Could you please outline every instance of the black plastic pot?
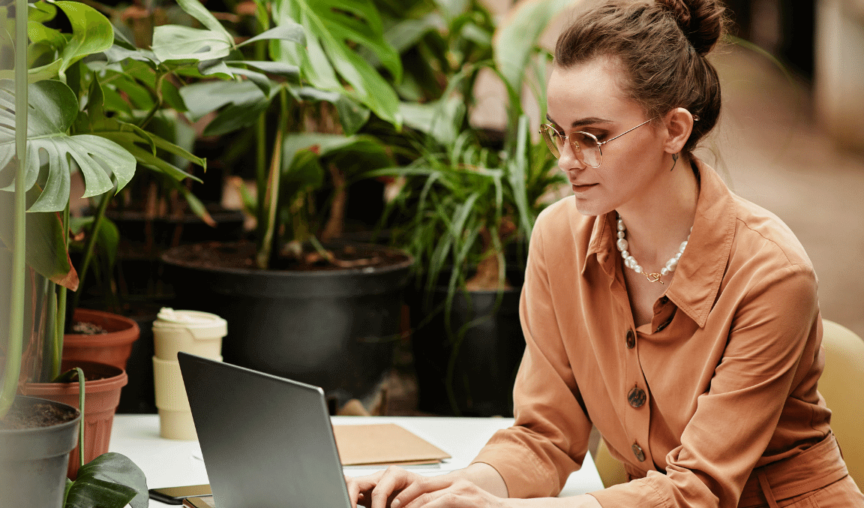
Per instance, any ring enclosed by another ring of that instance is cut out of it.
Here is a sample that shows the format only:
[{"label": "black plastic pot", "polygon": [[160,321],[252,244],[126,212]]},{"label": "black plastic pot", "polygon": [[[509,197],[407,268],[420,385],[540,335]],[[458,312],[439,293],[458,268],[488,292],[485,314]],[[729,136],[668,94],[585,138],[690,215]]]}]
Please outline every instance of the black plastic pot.
[{"label": "black plastic pot", "polygon": [[57,402],[29,397],[18,396],[13,403],[18,407],[28,408],[36,404],[50,404],[78,414],[74,419],[64,423],[48,427],[15,430],[9,429],[0,429],[0,500],[0,508],[61,508],[66,482],[69,453],[76,447],[81,416],[76,408]]},{"label": "black plastic pot", "polygon": [[[407,282],[412,261],[406,253],[404,262],[385,268],[362,268],[331,271],[290,271],[212,268],[193,265],[185,261],[188,247],[184,246],[166,252],[163,258],[177,296],[176,308],[199,310],[215,313],[228,321],[228,335],[223,339],[222,354],[226,362],[319,386],[339,405],[352,398],[363,399],[373,394],[391,367],[394,347],[400,336],[402,290]],[[381,246],[362,246],[366,249],[393,251]]]},{"label": "black plastic pot", "polygon": [[503,291],[500,306],[495,310],[497,291],[471,291],[468,298],[461,292],[455,295],[452,306],[449,331],[446,325],[443,308],[447,293],[446,287],[436,288],[429,308],[422,303],[422,294],[413,295],[411,306],[412,346],[418,383],[419,399],[418,406],[421,411],[445,415],[484,416],[513,416],[512,390],[516,374],[524,352],[525,342],[520,324],[518,312],[521,283],[519,279],[519,286]]},{"label": "black plastic pot", "polygon": [[208,241],[223,241],[228,242],[239,241],[244,234],[243,225],[246,218],[241,210],[228,210],[215,206],[209,206],[208,211],[216,222],[216,226],[212,227],[190,212],[178,217],[166,217],[148,218],[143,212],[110,210],[105,213],[117,226],[121,240],[118,253],[117,275],[122,294],[129,296],[136,295],[140,296],[157,297],[171,294],[172,288],[162,282],[164,268],[159,259],[162,253],[174,245],[184,245]]}]

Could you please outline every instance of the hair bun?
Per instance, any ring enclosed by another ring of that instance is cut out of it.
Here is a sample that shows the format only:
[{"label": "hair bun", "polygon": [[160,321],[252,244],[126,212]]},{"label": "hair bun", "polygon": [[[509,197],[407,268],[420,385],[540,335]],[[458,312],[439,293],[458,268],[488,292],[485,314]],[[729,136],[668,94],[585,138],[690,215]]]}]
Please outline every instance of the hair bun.
[{"label": "hair bun", "polygon": [[673,13],[679,26],[696,51],[701,55],[705,55],[711,51],[725,31],[725,9],[719,0],[657,0],[658,3],[664,6]]}]

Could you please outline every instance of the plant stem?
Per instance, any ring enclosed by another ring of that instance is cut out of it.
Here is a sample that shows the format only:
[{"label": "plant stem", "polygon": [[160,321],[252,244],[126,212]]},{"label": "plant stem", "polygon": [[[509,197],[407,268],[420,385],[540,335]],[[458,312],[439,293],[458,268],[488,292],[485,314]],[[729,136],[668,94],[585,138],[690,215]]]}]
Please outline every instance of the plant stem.
[{"label": "plant stem", "polygon": [[53,343],[50,375],[52,379],[60,374],[66,319],[66,312],[68,291],[66,287],[58,285],[56,286],[57,296],[57,301],[56,314],[53,333],[52,334]]},{"label": "plant stem", "polygon": [[84,423],[85,403],[86,396],[85,395],[85,377],[83,371],[80,367],[75,367],[78,376],[79,390],[79,409],[81,416],[81,422],[79,425],[79,459],[81,468],[85,465],[84,453],[85,449],[84,442],[84,433],[85,427]]},{"label": "plant stem", "polygon": [[108,205],[111,199],[110,191],[104,194],[98,208],[85,245],[83,261],[79,272],[79,284],[78,289],[73,295],[71,305],[67,308],[65,313],[67,320],[71,324],[74,313],[78,306],[81,294],[83,291],[88,269],[92,259],[94,250],[99,234],[99,229],[103,220]]},{"label": "plant stem", "polygon": [[[264,234],[266,226],[266,209],[264,206],[264,201],[267,187],[266,134],[266,109],[259,116],[256,128],[256,196],[257,206],[256,213],[257,244],[258,257],[260,257],[260,253],[264,247]],[[265,55],[265,41],[261,41],[254,45],[256,60],[262,60]]]},{"label": "plant stem", "polygon": [[161,72],[157,72],[155,84],[156,100],[153,106],[149,111],[139,126],[141,129],[145,128],[155,115],[156,113],[161,107],[163,100],[161,87],[165,74]]},{"label": "plant stem", "polygon": [[28,0],[15,0],[16,13],[15,32],[15,97],[16,107],[15,120],[16,162],[12,249],[13,253],[8,341],[6,352],[6,365],[2,391],[0,395],[0,418],[5,416],[14,401],[21,367],[24,333],[25,264],[26,252],[26,197],[24,185],[25,179],[28,108],[27,29]]},{"label": "plant stem", "polygon": [[[280,109],[278,121],[278,126],[273,145],[269,175],[266,194],[262,195],[267,213],[262,242],[257,254],[256,263],[259,268],[266,269],[269,265],[270,258],[273,251],[280,186],[282,154],[282,140],[287,126],[288,108],[288,99],[286,90],[283,86],[280,90]],[[259,206],[263,201],[259,199]]]}]

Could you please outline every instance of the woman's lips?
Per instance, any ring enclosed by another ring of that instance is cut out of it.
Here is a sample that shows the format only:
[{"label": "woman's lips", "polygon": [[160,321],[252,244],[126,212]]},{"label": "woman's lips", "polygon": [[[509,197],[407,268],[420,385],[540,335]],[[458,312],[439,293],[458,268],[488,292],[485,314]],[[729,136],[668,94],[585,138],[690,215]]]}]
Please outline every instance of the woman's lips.
[{"label": "woman's lips", "polygon": [[594,184],[585,184],[583,185],[571,184],[571,186],[574,192],[584,192],[597,185],[596,183]]}]

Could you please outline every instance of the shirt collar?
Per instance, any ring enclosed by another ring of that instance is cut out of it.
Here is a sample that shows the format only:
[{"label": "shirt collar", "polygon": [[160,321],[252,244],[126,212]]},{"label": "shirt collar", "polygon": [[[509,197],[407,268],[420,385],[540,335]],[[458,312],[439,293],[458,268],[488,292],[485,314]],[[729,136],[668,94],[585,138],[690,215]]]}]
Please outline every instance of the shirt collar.
[{"label": "shirt collar", "polygon": [[[705,326],[710,311],[716,299],[730,254],[735,230],[735,212],[733,196],[718,174],[709,166],[696,158],[691,157],[696,169],[699,173],[701,182],[693,228],[688,245],[680,260],[670,287],[665,295],[701,327]],[[623,266],[618,261],[618,252],[615,246],[616,230],[615,211],[596,218],[582,269],[584,275],[591,257],[595,257],[599,266],[610,278],[614,278],[616,268]]]}]

